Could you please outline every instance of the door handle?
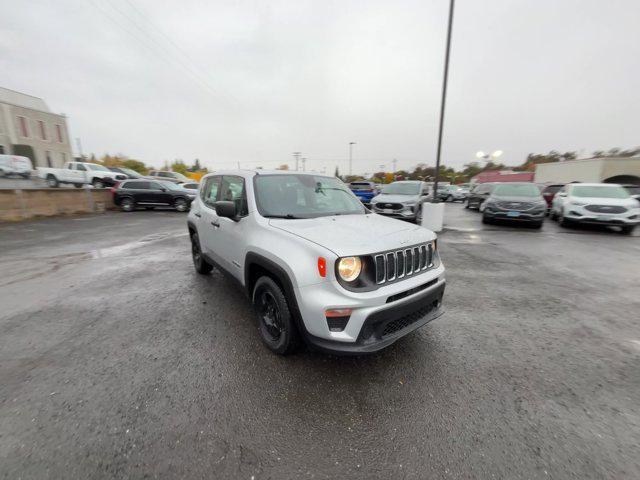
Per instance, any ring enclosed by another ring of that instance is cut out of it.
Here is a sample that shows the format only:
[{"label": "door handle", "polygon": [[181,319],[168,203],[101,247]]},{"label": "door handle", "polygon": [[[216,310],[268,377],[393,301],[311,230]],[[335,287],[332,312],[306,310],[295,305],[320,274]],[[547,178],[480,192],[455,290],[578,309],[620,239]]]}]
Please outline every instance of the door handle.
[{"label": "door handle", "polygon": [[198,217],[196,218],[201,218],[201,214],[199,213],[194,213],[194,216]]},{"label": "door handle", "polygon": [[220,224],[217,222],[213,222],[212,220],[211,224],[213,227],[218,228],[220,227]]}]

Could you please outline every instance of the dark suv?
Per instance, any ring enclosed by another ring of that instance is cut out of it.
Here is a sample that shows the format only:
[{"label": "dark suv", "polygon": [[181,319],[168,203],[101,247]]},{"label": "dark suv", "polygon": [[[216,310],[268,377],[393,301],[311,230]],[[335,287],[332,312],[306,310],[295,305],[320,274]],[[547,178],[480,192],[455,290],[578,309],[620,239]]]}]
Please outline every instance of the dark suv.
[{"label": "dark suv", "polygon": [[172,207],[181,212],[189,210],[190,204],[196,196],[196,191],[188,191],[173,183],[147,180],[128,180],[122,182],[112,189],[113,196],[115,205],[118,205],[124,211],[128,212],[132,211],[137,207],[143,207],[147,209],[152,209],[156,207]]},{"label": "dark suv", "polygon": [[497,184],[495,183],[483,183],[475,185],[469,193],[466,199],[465,204],[465,208],[472,208],[483,212],[483,205],[486,200],[490,195],[493,190]]},{"label": "dark suv", "polygon": [[527,223],[535,228],[541,228],[546,211],[547,205],[537,186],[531,183],[517,182],[512,183],[501,183],[494,186],[492,192],[482,205],[483,219],[483,223],[492,223],[496,220],[514,221]]}]

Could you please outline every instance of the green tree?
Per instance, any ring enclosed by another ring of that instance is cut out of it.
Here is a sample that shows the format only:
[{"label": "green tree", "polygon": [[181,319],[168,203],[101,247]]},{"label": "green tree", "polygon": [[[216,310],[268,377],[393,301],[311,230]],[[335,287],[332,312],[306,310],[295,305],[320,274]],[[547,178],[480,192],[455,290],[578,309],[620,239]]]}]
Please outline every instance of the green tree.
[{"label": "green tree", "polygon": [[178,159],[177,159],[170,165],[170,169],[173,171],[184,175],[189,171],[186,165],[182,160]]}]

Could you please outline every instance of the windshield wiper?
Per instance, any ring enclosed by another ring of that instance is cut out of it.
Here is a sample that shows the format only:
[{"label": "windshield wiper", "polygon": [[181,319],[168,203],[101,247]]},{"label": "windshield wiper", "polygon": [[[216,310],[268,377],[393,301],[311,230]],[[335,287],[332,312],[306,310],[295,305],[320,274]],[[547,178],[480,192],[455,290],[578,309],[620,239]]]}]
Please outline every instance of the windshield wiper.
[{"label": "windshield wiper", "polygon": [[292,214],[285,214],[281,215],[264,215],[265,218],[273,218],[292,219],[301,219],[305,217],[301,217],[295,216]]}]

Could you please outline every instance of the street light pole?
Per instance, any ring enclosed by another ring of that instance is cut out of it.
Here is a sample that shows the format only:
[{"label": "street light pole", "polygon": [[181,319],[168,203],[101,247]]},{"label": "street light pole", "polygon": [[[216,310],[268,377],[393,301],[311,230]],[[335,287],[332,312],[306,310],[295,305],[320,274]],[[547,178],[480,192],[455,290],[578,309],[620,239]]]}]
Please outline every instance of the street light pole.
[{"label": "street light pole", "polygon": [[450,0],[450,1],[447,36],[444,69],[442,91],[440,115],[440,119],[438,139],[434,186],[433,195],[431,200],[433,204],[437,202],[437,189],[438,185],[442,143],[446,96],[447,89],[449,61],[450,55],[451,38],[454,10],[454,6],[455,0]]},{"label": "street light pole", "polygon": [[352,165],[353,149],[353,145],[357,144],[355,143],[357,142],[350,142],[349,145],[349,176],[352,176]]},{"label": "street light pole", "polygon": [[293,152],[293,155],[295,159],[295,170],[298,171],[299,165],[299,158],[301,154],[301,152]]}]

